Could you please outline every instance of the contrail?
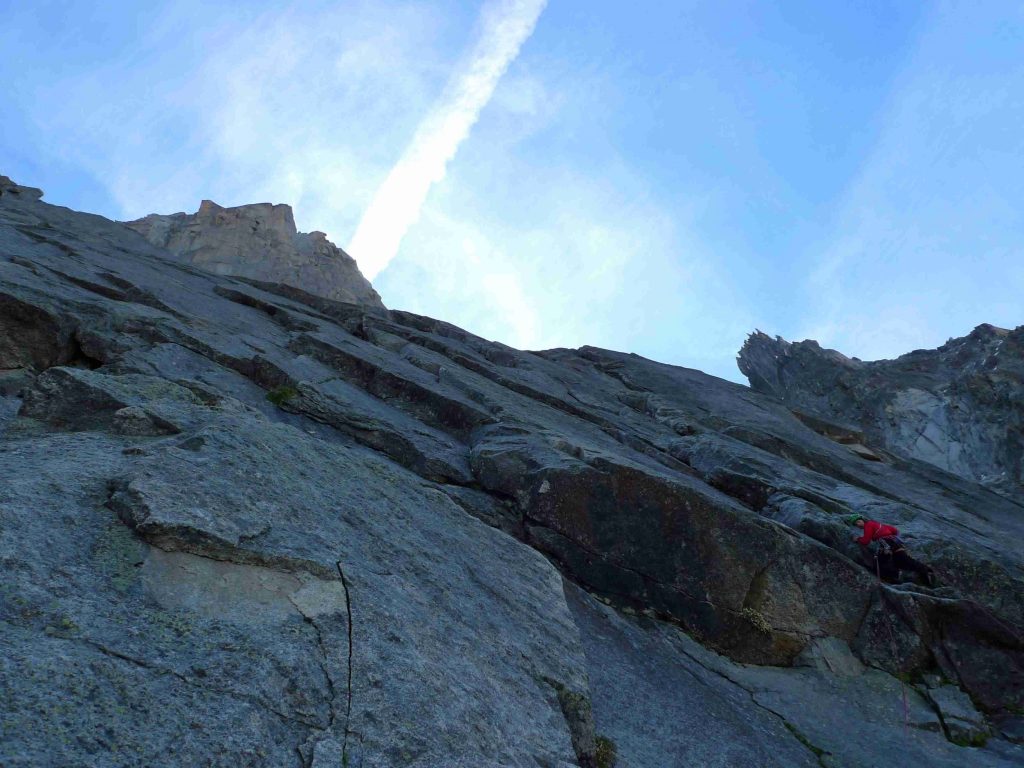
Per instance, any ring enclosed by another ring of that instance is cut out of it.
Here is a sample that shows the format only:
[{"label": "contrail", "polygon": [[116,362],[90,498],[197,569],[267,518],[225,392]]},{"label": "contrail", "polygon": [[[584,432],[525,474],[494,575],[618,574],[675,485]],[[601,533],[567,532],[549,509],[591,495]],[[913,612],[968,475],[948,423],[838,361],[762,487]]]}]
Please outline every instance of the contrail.
[{"label": "contrail", "polygon": [[492,95],[498,82],[533,31],[547,0],[497,0],[485,6],[481,14],[481,34],[464,66],[451,77],[439,101],[418,127],[407,149],[389,174],[361,219],[348,250],[357,260],[364,275],[371,280],[384,269],[396,254],[406,232],[416,222],[431,186],[445,177],[446,169]]}]

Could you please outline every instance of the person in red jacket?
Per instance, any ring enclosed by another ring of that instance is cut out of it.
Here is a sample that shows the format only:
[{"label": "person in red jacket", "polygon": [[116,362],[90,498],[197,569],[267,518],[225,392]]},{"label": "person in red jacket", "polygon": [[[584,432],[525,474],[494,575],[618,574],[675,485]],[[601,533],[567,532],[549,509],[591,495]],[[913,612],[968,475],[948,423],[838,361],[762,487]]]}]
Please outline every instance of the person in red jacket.
[{"label": "person in red jacket", "polygon": [[871,520],[865,519],[862,515],[854,514],[847,519],[849,523],[863,530],[862,534],[854,537],[854,541],[865,548],[876,542],[880,545],[875,557],[880,577],[883,568],[888,566],[887,570],[908,571],[918,574],[928,587],[934,587],[934,574],[930,567],[910,556],[905,544],[899,537],[898,529],[894,526]]}]

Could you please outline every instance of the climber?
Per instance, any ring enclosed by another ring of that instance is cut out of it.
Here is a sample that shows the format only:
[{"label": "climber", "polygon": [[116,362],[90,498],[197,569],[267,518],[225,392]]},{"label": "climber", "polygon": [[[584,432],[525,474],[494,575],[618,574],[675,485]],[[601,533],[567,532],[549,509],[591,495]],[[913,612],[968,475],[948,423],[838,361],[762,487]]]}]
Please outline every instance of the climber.
[{"label": "climber", "polygon": [[896,527],[873,520],[866,520],[862,515],[854,514],[847,518],[848,523],[862,529],[864,534],[854,537],[854,541],[859,544],[866,552],[869,545],[878,541],[879,546],[878,551],[874,556],[875,569],[879,576],[887,581],[895,581],[900,571],[910,571],[918,574],[927,586],[934,587],[935,583],[933,571],[929,566],[911,557],[904,543],[900,538]]},{"label": "climber", "polygon": [[900,569],[896,566],[891,550],[887,547],[878,544],[873,547],[862,545],[862,559],[872,573],[877,574],[880,579],[887,583],[897,583],[900,579]]}]

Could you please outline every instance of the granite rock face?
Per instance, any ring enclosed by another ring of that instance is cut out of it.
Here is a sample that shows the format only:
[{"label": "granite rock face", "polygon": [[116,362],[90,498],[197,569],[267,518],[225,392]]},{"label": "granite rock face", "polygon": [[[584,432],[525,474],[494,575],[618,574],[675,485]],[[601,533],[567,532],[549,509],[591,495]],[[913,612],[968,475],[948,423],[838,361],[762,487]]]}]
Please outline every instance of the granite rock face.
[{"label": "granite rock face", "polygon": [[758,332],[750,336],[739,354],[739,366],[756,391],[773,395],[804,414],[849,426],[869,443],[911,459],[923,461],[1017,499],[1024,498],[1024,325],[1012,331],[981,324],[966,337],[953,339],[935,350],[917,350],[894,360],[864,362],[821,347],[813,340],[793,343]]},{"label": "granite rock face", "polygon": [[[45,204],[11,182],[0,196],[0,518],[0,764],[7,766],[536,766],[843,765],[1015,765],[1024,758],[1015,719],[1024,704],[1024,507],[965,479],[880,448],[861,450],[796,417],[774,398],[694,371],[594,348],[527,353],[481,339],[435,319],[325,298],[289,285],[216,274],[187,263],[121,224]],[[881,584],[864,566],[841,518],[854,510],[900,524],[912,548],[940,571],[940,588]]]},{"label": "granite rock face", "polygon": [[234,275],[268,282],[286,284],[329,299],[384,309],[380,297],[360,272],[353,258],[325,238],[324,232],[301,233],[297,231],[292,211],[289,205],[264,203],[225,208],[205,199],[195,214],[178,213],[169,215],[152,214],[124,224],[141,234],[154,245],[166,249],[179,258],[220,275]]}]

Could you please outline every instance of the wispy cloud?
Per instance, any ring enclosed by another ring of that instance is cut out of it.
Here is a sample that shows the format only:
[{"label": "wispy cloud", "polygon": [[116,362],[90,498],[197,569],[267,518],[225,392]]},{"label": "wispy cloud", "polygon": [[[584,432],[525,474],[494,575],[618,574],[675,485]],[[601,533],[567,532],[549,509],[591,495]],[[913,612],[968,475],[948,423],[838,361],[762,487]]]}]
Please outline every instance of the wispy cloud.
[{"label": "wispy cloud", "polygon": [[1024,251],[1020,246],[1024,225],[1017,203],[1024,191],[1024,138],[1009,126],[1020,125],[1024,115],[1020,95],[1024,80],[1018,45],[1005,45],[1020,29],[1020,19],[1008,18],[1005,7],[978,8],[949,3],[936,5],[892,88],[875,146],[847,190],[838,211],[831,242],[809,271],[805,283],[809,309],[797,333],[865,359],[894,357],[916,348],[932,347],[983,322],[1014,326],[1024,320]]},{"label": "wispy cloud", "polygon": [[[506,117],[489,114],[480,136],[488,139],[486,155],[455,161],[445,181],[432,194],[413,236],[375,284],[384,297],[401,297],[390,306],[446,320],[482,336],[528,350],[594,344],[697,367],[725,377],[738,378],[732,354],[755,323],[727,279],[722,278],[715,256],[692,237],[691,213],[679,207],[668,210],[650,194],[645,178],[613,164],[600,166],[595,172],[578,172],[553,162],[525,162],[514,141],[504,140],[492,129]],[[494,200],[495,179],[502,179],[500,198]],[[516,207],[515,200],[529,200],[528,211]]]},{"label": "wispy cloud", "polygon": [[437,105],[420,124],[410,144],[382,184],[362,218],[348,249],[358,260],[364,274],[371,280],[381,272],[395,256],[407,231],[417,220],[432,185],[444,179],[447,167],[493,94],[498,82],[531,34],[547,0],[501,0],[485,7],[482,13],[479,37],[465,63],[451,78]]},{"label": "wispy cloud", "polygon": [[432,4],[399,0],[355,0],[343,3],[274,4],[254,1],[244,14],[230,5],[207,8],[197,0],[185,0],[159,8],[152,28],[89,67],[63,68],[37,78],[20,105],[37,125],[44,161],[58,160],[88,170],[108,190],[112,205],[98,212],[116,218],[134,218],[148,213],[194,210],[203,197],[228,205],[265,201],[293,204],[299,228],[323,230],[338,243],[350,236],[396,156],[436,98],[456,61],[450,38],[460,27]]}]

